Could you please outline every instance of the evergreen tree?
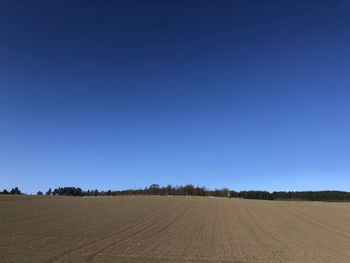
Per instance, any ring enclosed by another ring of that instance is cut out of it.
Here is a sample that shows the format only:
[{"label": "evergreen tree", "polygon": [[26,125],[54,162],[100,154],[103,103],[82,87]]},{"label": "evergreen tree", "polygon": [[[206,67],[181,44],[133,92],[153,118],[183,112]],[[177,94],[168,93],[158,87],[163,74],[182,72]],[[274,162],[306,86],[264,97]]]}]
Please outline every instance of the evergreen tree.
[{"label": "evergreen tree", "polygon": [[52,196],[52,191],[50,187],[49,189],[46,193],[46,195],[50,196],[51,194]]}]

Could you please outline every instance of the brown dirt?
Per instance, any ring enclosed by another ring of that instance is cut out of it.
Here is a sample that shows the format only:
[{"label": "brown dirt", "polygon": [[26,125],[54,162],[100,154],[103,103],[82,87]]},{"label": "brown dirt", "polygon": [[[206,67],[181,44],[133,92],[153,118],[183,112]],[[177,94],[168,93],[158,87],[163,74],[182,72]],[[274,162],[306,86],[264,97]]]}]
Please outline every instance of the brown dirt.
[{"label": "brown dirt", "polygon": [[18,197],[0,196],[0,262],[129,262],[133,263],[148,262],[350,262],[350,203],[292,202],[245,200],[221,198],[183,197],[112,197],[90,198],[66,197]]}]

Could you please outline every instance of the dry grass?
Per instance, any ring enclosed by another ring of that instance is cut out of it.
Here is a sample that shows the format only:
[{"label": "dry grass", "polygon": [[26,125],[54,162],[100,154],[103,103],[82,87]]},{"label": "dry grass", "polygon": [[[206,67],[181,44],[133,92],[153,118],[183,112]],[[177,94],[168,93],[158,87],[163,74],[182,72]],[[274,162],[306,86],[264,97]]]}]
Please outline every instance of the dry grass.
[{"label": "dry grass", "polygon": [[10,197],[0,196],[0,262],[176,262],[350,262],[350,203],[289,202],[240,200],[222,198],[178,197],[114,197],[92,198],[56,197]]}]

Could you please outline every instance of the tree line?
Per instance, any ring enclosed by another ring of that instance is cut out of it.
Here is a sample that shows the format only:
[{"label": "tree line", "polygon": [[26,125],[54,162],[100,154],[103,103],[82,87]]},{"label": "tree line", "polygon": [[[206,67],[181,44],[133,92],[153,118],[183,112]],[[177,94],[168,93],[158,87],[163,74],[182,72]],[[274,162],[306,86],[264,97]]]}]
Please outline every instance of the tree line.
[{"label": "tree line", "polygon": [[[136,195],[149,195],[172,196],[202,196],[223,197],[249,199],[272,200],[292,200],[315,201],[350,201],[350,192],[342,191],[277,191],[273,192],[263,191],[238,191],[230,190],[226,188],[211,190],[204,187],[194,186],[190,184],[182,186],[173,186],[169,185],[165,186],[160,186],[157,184],[153,184],[148,187],[141,189],[112,190],[100,191],[96,189],[92,190],[83,190],[78,187],[59,187],[52,190],[51,188],[45,192],[38,191],[37,195],[75,196],[89,196],[93,197],[102,196],[113,196]],[[23,194],[17,186],[8,192],[5,188],[0,194],[7,194],[16,195]]]},{"label": "tree line", "polygon": [[9,192],[7,189],[5,189],[1,192],[0,190],[0,194],[11,195],[19,195],[23,194],[19,189],[18,187],[16,187],[12,188]]}]

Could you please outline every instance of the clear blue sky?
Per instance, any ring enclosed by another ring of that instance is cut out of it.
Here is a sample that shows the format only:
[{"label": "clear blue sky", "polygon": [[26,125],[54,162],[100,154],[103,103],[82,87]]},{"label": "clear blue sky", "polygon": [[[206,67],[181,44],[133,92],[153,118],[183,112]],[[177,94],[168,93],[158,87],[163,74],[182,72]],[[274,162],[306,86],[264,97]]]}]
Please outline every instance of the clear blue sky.
[{"label": "clear blue sky", "polygon": [[116,189],[143,187],[153,183],[178,185],[190,183],[214,188],[225,186],[234,189],[297,190],[350,189],[350,1],[123,1],[5,1],[0,3],[0,188],[18,186],[27,193],[59,186],[79,186],[83,188]]}]

